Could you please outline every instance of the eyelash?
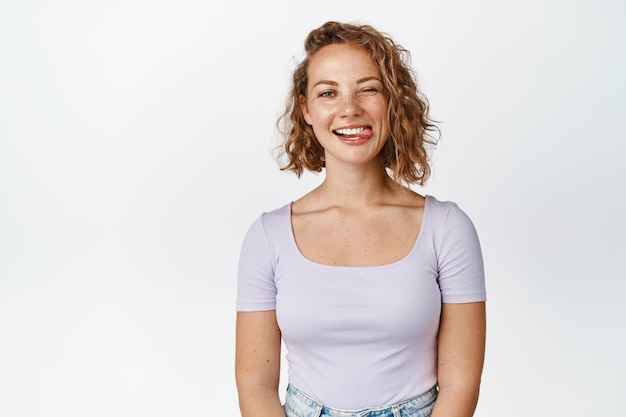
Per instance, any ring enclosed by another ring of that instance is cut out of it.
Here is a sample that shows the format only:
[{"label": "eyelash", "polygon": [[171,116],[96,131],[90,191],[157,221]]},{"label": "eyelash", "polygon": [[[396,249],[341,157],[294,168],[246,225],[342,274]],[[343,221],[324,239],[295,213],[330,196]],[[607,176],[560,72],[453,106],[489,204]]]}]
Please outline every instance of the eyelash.
[{"label": "eyelash", "polygon": [[[324,91],[318,94],[318,96],[324,98],[332,97],[337,94],[336,93],[332,91]],[[373,87],[369,88],[367,88],[360,90],[360,92],[365,93],[378,93],[380,89]]]}]

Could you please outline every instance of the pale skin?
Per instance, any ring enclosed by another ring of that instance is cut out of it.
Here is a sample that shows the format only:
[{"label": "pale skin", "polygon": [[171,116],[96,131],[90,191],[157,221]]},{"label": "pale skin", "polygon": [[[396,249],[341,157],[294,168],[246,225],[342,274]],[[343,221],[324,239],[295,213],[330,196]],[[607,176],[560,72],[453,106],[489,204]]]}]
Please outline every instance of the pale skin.
[{"label": "pale skin", "polygon": [[[378,156],[388,137],[387,100],[383,92],[380,72],[364,50],[350,45],[329,45],[316,52],[308,68],[309,84],[306,97],[301,98],[302,112],[325,150],[326,177],[320,186],[292,204],[292,222],[294,235],[298,248],[305,257],[322,264],[348,266],[369,266],[389,264],[405,257],[414,245],[424,213],[424,197],[404,187],[397,187],[386,174]],[[472,417],[476,406],[485,350],[485,303],[443,304],[438,340],[438,378],[439,394],[432,417]],[[285,417],[278,394],[280,367],[281,334],[277,323],[275,311],[238,313],[236,336],[236,378],[242,417]],[[372,133],[359,137],[353,134],[363,128]],[[336,133],[346,132],[348,138]]]}]

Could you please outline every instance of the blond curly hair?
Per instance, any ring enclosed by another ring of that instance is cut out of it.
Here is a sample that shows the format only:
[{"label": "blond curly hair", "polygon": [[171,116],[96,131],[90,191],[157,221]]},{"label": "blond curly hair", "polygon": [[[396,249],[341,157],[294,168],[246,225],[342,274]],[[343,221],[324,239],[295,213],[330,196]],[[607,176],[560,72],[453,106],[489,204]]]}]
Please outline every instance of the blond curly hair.
[{"label": "blond curly hair", "polygon": [[319,173],[325,165],[324,158],[324,150],[316,138],[312,128],[305,120],[300,104],[300,97],[306,97],[308,78],[307,70],[312,56],[325,46],[332,44],[349,44],[363,47],[369,54],[380,71],[385,95],[388,99],[388,113],[390,133],[389,139],[380,153],[381,160],[388,173],[396,182],[409,184],[414,183],[423,185],[431,174],[430,159],[427,147],[435,145],[437,141],[432,132],[439,133],[439,129],[429,115],[429,104],[427,99],[418,89],[415,75],[410,65],[410,53],[386,34],[369,25],[358,25],[329,21],[309,33],[304,44],[306,56],[294,71],[292,85],[285,108],[277,123],[279,130],[282,134],[283,140],[278,147],[277,158],[281,163],[281,170],[291,170],[300,178],[304,169]]}]

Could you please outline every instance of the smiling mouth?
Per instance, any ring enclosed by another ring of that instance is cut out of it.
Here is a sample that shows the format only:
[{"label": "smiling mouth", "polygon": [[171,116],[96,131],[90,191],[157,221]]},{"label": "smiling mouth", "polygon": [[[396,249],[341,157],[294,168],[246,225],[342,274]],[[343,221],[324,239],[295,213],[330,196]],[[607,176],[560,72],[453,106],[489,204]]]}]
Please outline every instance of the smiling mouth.
[{"label": "smiling mouth", "polygon": [[370,126],[363,126],[365,127],[351,128],[347,128],[337,129],[333,131],[334,134],[348,140],[369,139],[372,135],[372,130]]}]

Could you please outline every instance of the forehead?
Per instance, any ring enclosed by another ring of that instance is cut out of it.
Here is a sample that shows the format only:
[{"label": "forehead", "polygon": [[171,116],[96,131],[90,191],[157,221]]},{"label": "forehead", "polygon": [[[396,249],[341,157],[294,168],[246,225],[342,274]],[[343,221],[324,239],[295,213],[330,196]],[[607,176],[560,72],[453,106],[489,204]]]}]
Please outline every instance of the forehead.
[{"label": "forehead", "polygon": [[323,47],[314,54],[311,58],[307,68],[307,74],[310,81],[319,78],[336,80],[334,78],[343,79],[352,77],[358,79],[367,76],[375,76],[380,78],[380,70],[366,49],[360,46],[349,44],[332,44]]}]

